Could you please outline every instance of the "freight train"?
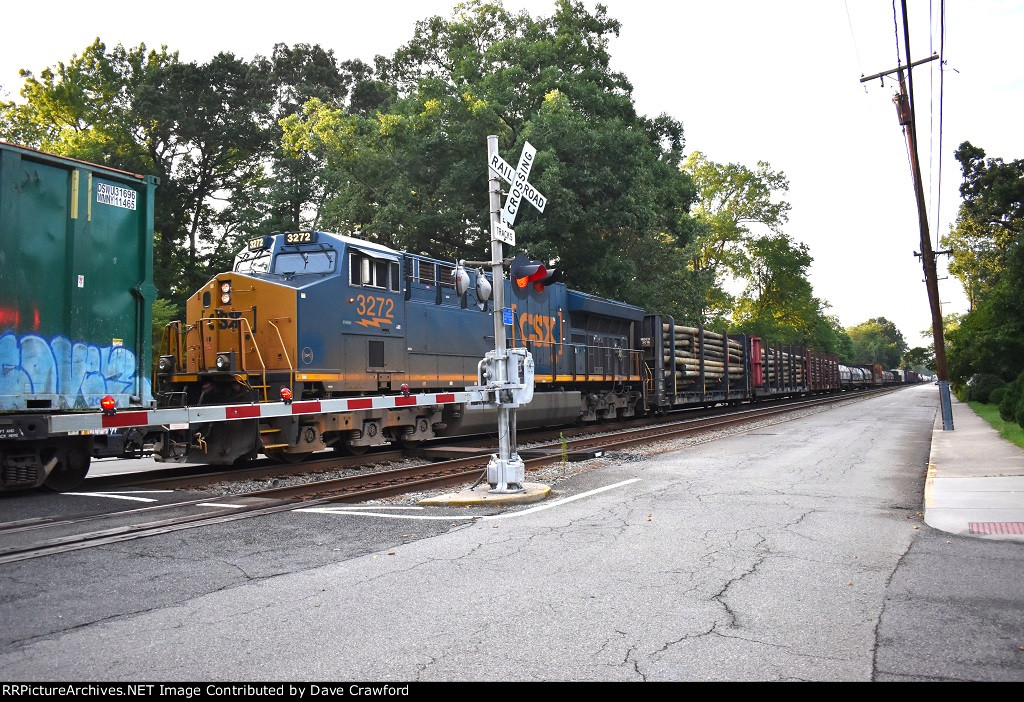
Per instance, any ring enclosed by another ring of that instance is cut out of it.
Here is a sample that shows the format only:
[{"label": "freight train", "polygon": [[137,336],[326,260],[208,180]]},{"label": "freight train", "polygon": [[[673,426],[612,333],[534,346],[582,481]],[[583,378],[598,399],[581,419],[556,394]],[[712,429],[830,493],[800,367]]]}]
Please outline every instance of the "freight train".
[{"label": "freight train", "polygon": [[[3,253],[19,272],[0,274],[0,361],[0,490],[46,485],[63,490],[85,478],[91,456],[112,440],[132,436],[136,445],[149,442],[160,456],[229,465],[263,455],[294,462],[325,448],[353,454],[384,444],[411,446],[433,438],[495,431],[494,413],[474,407],[474,396],[461,391],[479,384],[478,363],[494,346],[493,303],[471,283],[490,274],[344,235],[302,230],[253,238],[237,256],[232,271],[217,274],[187,301],[186,318],[168,325],[153,365],[149,337],[152,284],[152,206],[156,181],[0,143],[0,230]],[[765,398],[831,392],[897,382],[879,368],[849,368],[814,350],[680,324],[671,317],[552,284],[501,280],[512,321],[505,326],[507,347],[529,349],[534,360],[535,393],[531,402],[518,410],[519,426],[542,426],[616,419],[686,407],[758,401]],[[29,278],[62,281],[46,294],[30,294]],[[454,284],[456,272],[472,277],[468,291],[460,295]]]},{"label": "freight train", "polygon": [[[494,345],[491,301],[477,297],[475,276],[489,276],[483,270],[458,272],[471,277],[465,294],[456,293],[456,264],[337,234],[305,230],[255,238],[237,257],[232,271],[218,274],[188,300],[186,321],[171,324],[157,368],[157,397],[162,406],[272,402],[284,398],[306,402],[320,402],[357,395],[436,393],[477,384],[477,364]],[[878,367],[845,367],[834,357],[802,347],[773,345],[746,334],[729,334],[679,324],[670,316],[649,313],[640,307],[571,290],[561,283],[542,285],[513,277],[503,283],[512,321],[505,326],[507,347],[526,347],[534,359],[535,398],[518,412],[521,427],[593,422],[693,406],[747,402],[772,397],[831,392],[895,383],[893,374]],[[494,431],[494,415],[454,403],[404,409],[388,407],[264,417],[201,427],[201,455],[187,431],[167,439],[206,462],[229,463],[262,454],[294,461],[329,447],[350,453],[393,442],[408,446],[437,437]]]}]

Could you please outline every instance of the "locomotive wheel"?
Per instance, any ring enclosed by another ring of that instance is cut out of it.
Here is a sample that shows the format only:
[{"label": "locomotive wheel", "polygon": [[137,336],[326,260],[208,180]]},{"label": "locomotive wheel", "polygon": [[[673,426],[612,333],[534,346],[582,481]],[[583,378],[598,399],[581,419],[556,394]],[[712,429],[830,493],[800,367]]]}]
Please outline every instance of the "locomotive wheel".
[{"label": "locomotive wheel", "polygon": [[89,469],[91,461],[91,456],[85,445],[80,442],[76,442],[72,444],[61,446],[55,453],[58,462],[49,475],[44,483],[47,488],[57,492],[69,491],[78,486],[84,479]]},{"label": "locomotive wheel", "polygon": [[273,460],[283,463],[293,464],[302,462],[308,458],[311,454],[311,452],[296,453],[287,453],[279,451],[273,451],[271,452],[267,452],[267,456]]},{"label": "locomotive wheel", "polygon": [[342,455],[349,456],[360,456],[366,454],[369,449],[369,446],[352,446],[343,441],[340,441],[333,446],[334,451]]}]

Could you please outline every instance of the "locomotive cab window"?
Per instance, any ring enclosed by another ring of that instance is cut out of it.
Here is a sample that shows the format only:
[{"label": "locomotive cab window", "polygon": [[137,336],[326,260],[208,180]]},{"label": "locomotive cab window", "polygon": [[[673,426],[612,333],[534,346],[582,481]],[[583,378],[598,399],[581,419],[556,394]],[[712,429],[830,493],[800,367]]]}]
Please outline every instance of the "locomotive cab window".
[{"label": "locomotive cab window", "polygon": [[286,275],[291,274],[330,273],[334,271],[336,255],[333,250],[317,250],[313,251],[283,252],[276,255],[273,264],[273,273]]},{"label": "locomotive cab window", "polygon": [[270,268],[271,256],[270,251],[265,250],[243,253],[237,261],[234,269],[236,272],[249,273],[264,273],[269,272]]},{"label": "locomotive cab window", "polygon": [[377,288],[398,292],[400,288],[401,276],[399,262],[369,256],[360,252],[353,251],[350,255],[350,282],[352,286]]}]

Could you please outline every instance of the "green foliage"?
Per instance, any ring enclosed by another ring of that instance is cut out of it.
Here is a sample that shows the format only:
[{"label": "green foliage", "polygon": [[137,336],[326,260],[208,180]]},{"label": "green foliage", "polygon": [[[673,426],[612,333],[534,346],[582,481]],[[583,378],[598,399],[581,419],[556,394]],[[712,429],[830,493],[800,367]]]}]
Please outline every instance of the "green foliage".
[{"label": "green foliage", "polygon": [[[773,171],[767,163],[759,162],[756,171],[737,163],[721,164],[711,161],[702,152],[692,152],[682,164],[681,169],[692,178],[696,188],[697,197],[690,214],[701,226],[691,248],[688,264],[692,271],[710,279],[699,314],[706,322],[727,317],[733,310],[736,301],[723,288],[725,275],[746,279],[751,274],[752,260],[757,254],[749,249],[753,242],[749,226],[757,225],[777,234],[787,219],[790,204],[778,197],[788,192],[788,181],[783,173]],[[765,237],[762,247],[770,246],[771,237]]]},{"label": "green foliage", "polygon": [[170,300],[158,298],[154,302],[152,310],[152,334],[154,357],[160,352],[163,333],[165,328],[171,321],[183,319],[183,310]]},{"label": "green foliage", "polygon": [[908,347],[902,334],[894,324],[883,317],[877,317],[845,330],[853,342],[853,357],[851,362],[855,364],[880,364],[887,369],[896,368]]},{"label": "green foliage", "polygon": [[[417,24],[412,40],[371,67],[357,60],[341,61],[321,46],[276,44],[270,57],[246,61],[222,52],[206,63],[184,62],[166,49],[107,47],[98,39],[68,61],[34,74],[25,70],[21,103],[0,103],[0,138],[160,178],[156,208],[156,283],[160,295],[154,325],[181,314],[185,299],[215,271],[229,267],[240,238],[275,231],[314,227],[354,234],[398,248],[451,259],[488,257],[489,221],[483,158],[487,135],[498,134],[502,155],[513,164],[527,139],[538,149],[530,180],[550,201],[544,216],[525,206],[516,223],[518,246],[537,258],[554,261],[572,287],[672,315],[679,323],[742,328],[778,342],[806,344],[853,359],[855,346],[807,282],[810,251],[781,232],[789,211],[787,178],[767,165],[716,164],[697,151],[683,161],[683,124],[666,114],[651,118],[636,113],[630,81],[611,67],[610,43],[621,27],[600,3],[591,9],[578,0],[557,0],[549,17],[507,10],[500,1],[473,0],[456,6],[451,17],[431,17]],[[737,300],[725,290],[726,275],[748,284]],[[971,214],[984,228],[996,226],[986,214]],[[965,247],[979,237],[965,229]],[[980,184],[988,171],[974,168]]]},{"label": "green foliage", "polygon": [[734,327],[779,343],[806,345],[826,353],[838,353],[845,348],[837,320],[825,314],[826,304],[814,296],[811,284],[806,277],[812,258],[806,245],[796,243],[783,233],[749,238],[746,243],[747,260],[746,275],[748,285],[744,293],[737,301],[733,318]]},{"label": "green foliage", "polygon": [[457,6],[454,18],[434,17],[418,23],[413,39],[388,59],[378,58],[379,79],[396,86],[396,99],[364,115],[314,98],[282,122],[287,153],[310,155],[322,164],[338,188],[322,211],[323,224],[392,246],[449,258],[482,258],[489,248],[489,211],[483,186],[486,136],[498,134],[501,153],[514,164],[526,139],[538,149],[530,180],[551,202],[543,217],[526,206],[516,223],[517,245],[538,259],[557,260],[568,284],[588,292],[648,305],[664,285],[634,280],[650,278],[646,269],[656,254],[662,259],[661,273],[679,279],[684,265],[679,255],[690,231],[686,221],[693,190],[689,177],[677,170],[682,147],[682,125],[665,115],[652,120],[636,114],[628,80],[609,68],[608,43],[620,27],[599,4],[591,14],[582,3],[559,0],[551,17],[532,18],[526,13],[511,14],[501,4],[476,1]]},{"label": "green foliage", "polygon": [[997,409],[991,404],[983,404],[971,401],[970,406],[978,415],[984,419],[995,429],[999,432],[1000,436],[1024,449],[1024,428],[1016,422],[1007,422],[1002,419]]},{"label": "green foliage", "polygon": [[1000,388],[1004,388],[1007,384],[1002,379],[995,375],[982,373],[974,376],[969,383],[967,396],[968,400],[984,403],[988,403],[993,391]]},{"label": "green foliage", "polygon": [[987,226],[975,219],[967,205],[961,204],[956,223],[942,240],[942,246],[952,251],[949,272],[960,280],[968,299],[970,309],[974,309],[979,302],[991,292],[1005,266],[1004,255],[1011,242],[1007,237],[1008,233],[1006,229],[992,225]]},{"label": "green foliage", "polygon": [[1002,401],[1006,393],[1006,387],[1005,384],[992,390],[988,399],[988,404],[994,405],[997,407]]},{"label": "green foliage", "polygon": [[923,374],[933,373],[935,368],[935,360],[934,349],[932,346],[914,347],[904,352],[900,368],[913,370]]},{"label": "green foliage", "polygon": [[[950,345],[948,356],[950,378],[957,384],[978,373],[990,373],[1009,381],[1024,370],[1024,298],[1020,295],[1024,285],[1024,161],[1017,160],[1007,163],[997,158],[986,159],[984,150],[965,142],[955,152],[963,171],[964,181],[960,188],[963,199],[957,223],[945,241],[953,250],[951,269],[961,280],[971,301],[971,311],[960,320],[959,327],[948,334]],[[1003,412],[1009,417],[1012,407]]]},{"label": "green foliage", "polygon": [[1024,371],[1006,386],[1004,395],[999,405],[999,413],[1003,420],[1008,421],[1016,421],[1016,410],[1022,399],[1024,399]]}]

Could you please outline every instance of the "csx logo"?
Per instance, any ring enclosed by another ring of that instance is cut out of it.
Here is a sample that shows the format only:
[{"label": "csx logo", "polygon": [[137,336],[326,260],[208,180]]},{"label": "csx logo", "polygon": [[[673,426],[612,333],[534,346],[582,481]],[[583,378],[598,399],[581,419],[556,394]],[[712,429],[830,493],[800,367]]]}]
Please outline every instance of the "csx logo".
[{"label": "csx logo", "polygon": [[557,317],[524,313],[519,316],[519,328],[521,340],[535,342],[538,346],[555,345],[561,341],[555,332],[557,321]]},{"label": "csx logo", "polygon": [[210,319],[218,319],[217,328],[221,330],[233,329],[237,329],[240,323],[238,320],[242,317],[242,311],[234,311],[224,312],[220,310],[216,310],[213,314]]}]

